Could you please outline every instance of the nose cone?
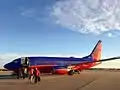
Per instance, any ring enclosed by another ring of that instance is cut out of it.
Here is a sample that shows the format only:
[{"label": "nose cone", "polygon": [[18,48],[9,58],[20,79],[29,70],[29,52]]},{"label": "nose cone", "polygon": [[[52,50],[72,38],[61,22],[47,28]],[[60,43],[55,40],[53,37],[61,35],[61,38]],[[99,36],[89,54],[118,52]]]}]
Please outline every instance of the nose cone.
[{"label": "nose cone", "polygon": [[9,69],[10,69],[10,63],[8,63],[4,65],[4,68]]}]

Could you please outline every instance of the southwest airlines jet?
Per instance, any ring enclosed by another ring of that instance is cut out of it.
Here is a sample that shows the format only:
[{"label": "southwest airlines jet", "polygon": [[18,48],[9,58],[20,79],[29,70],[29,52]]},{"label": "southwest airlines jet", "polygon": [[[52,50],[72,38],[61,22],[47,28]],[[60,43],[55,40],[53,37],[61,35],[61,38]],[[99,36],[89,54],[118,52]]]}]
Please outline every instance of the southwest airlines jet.
[{"label": "southwest airlines jet", "polygon": [[43,73],[47,73],[51,72],[55,74],[67,74],[72,75],[76,72],[78,72],[82,70],[87,69],[99,64],[104,61],[114,60],[116,59],[120,59],[120,57],[116,57],[105,59],[101,59],[102,42],[103,41],[99,40],[91,53],[87,56],[81,58],[69,57],[26,57],[18,58],[4,65],[4,69],[5,68],[9,70],[11,70],[15,72],[19,70],[21,68],[23,68],[23,64],[22,64],[26,58],[29,62],[29,64],[28,69],[32,68],[36,68],[36,67]]}]

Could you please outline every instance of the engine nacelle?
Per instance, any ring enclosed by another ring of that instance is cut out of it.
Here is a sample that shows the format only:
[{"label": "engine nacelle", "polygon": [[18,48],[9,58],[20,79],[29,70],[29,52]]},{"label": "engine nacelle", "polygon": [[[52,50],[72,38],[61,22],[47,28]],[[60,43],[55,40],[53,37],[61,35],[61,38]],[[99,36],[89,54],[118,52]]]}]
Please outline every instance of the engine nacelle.
[{"label": "engine nacelle", "polygon": [[67,69],[57,69],[53,72],[56,74],[67,74],[68,73]]},{"label": "engine nacelle", "polygon": [[57,66],[53,68],[53,73],[58,74],[67,74],[68,73],[68,69],[65,67]]},{"label": "engine nacelle", "polygon": [[75,69],[74,71],[73,66],[68,66],[67,68],[65,67],[55,67],[54,69],[54,73],[57,74],[64,74],[73,75],[75,73]]}]

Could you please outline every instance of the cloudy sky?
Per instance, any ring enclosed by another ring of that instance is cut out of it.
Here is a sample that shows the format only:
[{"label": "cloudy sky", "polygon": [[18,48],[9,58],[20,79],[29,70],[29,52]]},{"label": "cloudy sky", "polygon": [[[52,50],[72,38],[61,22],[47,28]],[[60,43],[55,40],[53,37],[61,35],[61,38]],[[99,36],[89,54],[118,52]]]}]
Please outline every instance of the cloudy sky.
[{"label": "cloudy sky", "polygon": [[[5,63],[22,56],[74,56],[81,57],[89,54],[98,40],[102,40],[103,42],[103,49],[102,58],[105,58],[115,56],[120,56],[120,41],[119,43],[120,33],[120,0],[1,0],[0,3],[0,42],[1,40],[0,49],[0,67],[2,67]],[[104,63],[96,67],[119,67],[120,69],[120,60],[116,60],[118,61],[115,61]]]}]

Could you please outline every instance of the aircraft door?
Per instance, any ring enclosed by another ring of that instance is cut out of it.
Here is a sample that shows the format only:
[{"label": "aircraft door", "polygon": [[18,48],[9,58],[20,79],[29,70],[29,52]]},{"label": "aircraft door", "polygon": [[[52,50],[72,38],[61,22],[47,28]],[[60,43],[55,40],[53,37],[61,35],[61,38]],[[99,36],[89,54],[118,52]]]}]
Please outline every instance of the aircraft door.
[{"label": "aircraft door", "polygon": [[25,57],[22,57],[21,59],[21,63],[22,67],[21,70],[22,76],[23,78],[28,77],[28,69],[30,65],[30,63],[29,58]]},{"label": "aircraft door", "polygon": [[22,57],[21,60],[21,65],[24,66],[29,66],[30,62],[29,64],[29,59],[26,57]]}]

